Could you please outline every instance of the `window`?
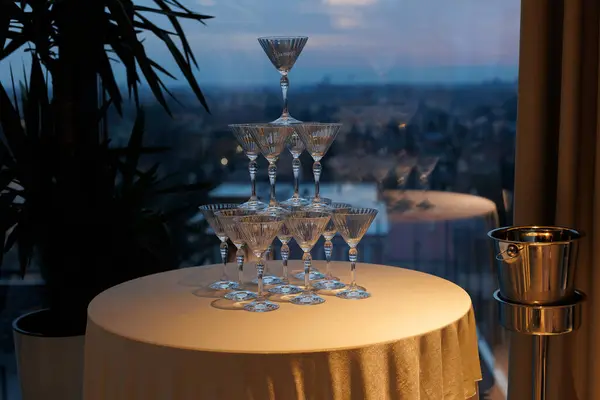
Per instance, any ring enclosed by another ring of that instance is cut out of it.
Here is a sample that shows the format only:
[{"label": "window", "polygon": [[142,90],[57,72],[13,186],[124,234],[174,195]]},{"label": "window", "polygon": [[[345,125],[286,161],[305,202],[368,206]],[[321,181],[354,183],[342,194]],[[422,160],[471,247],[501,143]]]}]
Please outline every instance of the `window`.
[{"label": "window", "polygon": [[[190,203],[244,202],[250,193],[247,159],[226,124],[274,121],[282,112],[282,96],[277,72],[257,42],[259,35],[307,35],[309,40],[289,75],[289,111],[299,121],[343,122],[343,129],[324,159],[320,194],[335,201],[347,200],[353,204],[376,207],[381,211],[359,248],[361,261],[416,269],[449,279],[465,288],[472,297],[478,321],[481,359],[485,377],[480,388],[492,399],[505,399],[507,380],[507,350],[504,330],[499,327],[492,296],[495,285],[490,259],[490,244],[484,233],[496,224],[510,225],[516,125],[520,0],[322,0],[290,1],[268,0],[185,0],[189,7],[215,17],[204,26],[184,24],[199,64],[199,81],[212,111],[209,116],[176,81],[169,84],[185,107],[174,105],[172,120],[146,92],[146,144],[171,147],[169,152],[151,157],[147,162],[161,161],[161,174],[180,184],[211,183],[212,188],[184,199]],[[16,279],[17,255],[11,253],[2,270],[0,293],[2,325],[0,372],[9,378],[0,382],[11,400],[18,398],[10,328],[11,319],[38,305],[39,274],[33,272],[24,280]],[[193,210],[172,223],[172,232],[181,252],[181,266],[215,263],[219,259],[218,240],[197,227],[200,218]],[[417,169],[399,161],[400,155],[416,155],[424,143],[443,149],[427,177],[428,194],[424,193]],[[292,157],[287,151],[278,160],[277,193],[279,200],[292,196]],[[110,117],[110,126],[115,144],[124,143],[133,123],[134,112],[125,112],[125,118]],[[313,194],[311,159],[305,152],[302,157],[300,194],[308,198]],[[266,160],[259,159],[258,196],[267,200],[269,193]],[[415,204],[428,197],[434,209],[408,214],[400,201],[407,198]],[[498,214],[474,211],[471,195],[488,199]],[[347,260],[347,247],[338,235],[334,241],[334,260]],[[167,59],[148,39],[146,45],[155,60]],[[10,79],[9,62],[0,63],[0,76],[5,83]],[[313,251],[314,259],[323,259],[322,240]],[[300,250],[293,244],[291,258],[300,258]],[[13,67],[21,61],[16,55],[11,60]],[[278,258],[278,246],[274,244],[273,256]],[[163,67],[176,70],[168,60]]]}]

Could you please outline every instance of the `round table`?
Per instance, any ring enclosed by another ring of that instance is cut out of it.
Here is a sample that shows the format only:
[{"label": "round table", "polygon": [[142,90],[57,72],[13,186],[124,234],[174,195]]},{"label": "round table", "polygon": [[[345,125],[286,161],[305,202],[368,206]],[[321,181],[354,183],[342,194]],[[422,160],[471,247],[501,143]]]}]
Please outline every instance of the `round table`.
[{"label": "round table", "polygon": [[[357,266],[358,283],[367,287],[373,295],[370,299],[355,301],[326,296],[326,303],[316,306],[296,306],[281,299],[281,308],[274,312],[261,314],[242,311],[241,304],[219,298],[218,293],[192,286],[220,277],[220,266],[186,268],[140,278],[114,287],[97,296],[89,305],[85,355],[84,399],[138,400],[193,399],[272,399],[375,400],[398,399],[463,399],[475,395],[476,381],[481,379],[474,314],[468,294],[453,283],[431,275],[401,268],[361,263]],[[349,263],[333,262],[332,271],[345,282],[349,276]],[[279,261],[270,261],[271,272],[280,273]],[[253,276],[254,266],[248,265],[245,272],[248,280]],[[300,268],[302,261],[290,261],[290,269]],[[323,262],[315,262],[315,266],[324,269]],[[230,272],[233,277],[235,266],[231,265]]]},{"label": "round table", "polygon": [[390,223],[397,222],[423,222],[446,221],[480,218],[484,219],[491,218],[497,218],[497,211],[496,204],[491,200],[478,196],[461,193],[434,191],[429,191],[425,192],[416,190],[409,190],[404,192],[400,190],[387,190],[383,192],[383,197],[386,202],[393,204],[402,199],[407,199],[413,203],[417,204],[426,198],[434,207],[422,210],[415,208],[402,212],[392,210],[388,211],[388,218]]},{"label": "round table", "polygon": [[[498,323],[497,305],[492,295],[497,287],[496,277],[493,273],[494,258],[493,243],[487,236],[487,232],[498,227],[498,216],[495,202],[486,198],[469,194],[434,191],[428,191],[425,195],[422,191],[410,190],[403,193],[398,190],[384,191],[382,198],[386,200],[388,207],[388,233],[384,251],[383,264],[397,265],[432,274],[454,282],[466,290],[471,297],[478,322],[480,344],[484,349],[481,356],[489,371],[496,371],[493,381],[504,382],[498,374],[502,349],[506,347],[506,333]],[[394,206],[403,196],[416,204],[426,197],[435,207],[425,210],[413,209],[407,212],[395,211]]]}]

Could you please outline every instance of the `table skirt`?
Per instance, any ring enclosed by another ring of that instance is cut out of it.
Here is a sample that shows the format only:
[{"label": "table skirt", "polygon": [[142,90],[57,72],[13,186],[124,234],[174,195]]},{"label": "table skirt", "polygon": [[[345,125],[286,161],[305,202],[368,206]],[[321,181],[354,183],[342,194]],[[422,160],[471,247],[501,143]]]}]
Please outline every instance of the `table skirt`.
[{"label": "table skirt", "polygon": [[[238,354],[198,351],[191,349],[172,348],[134,341],[113,334],[89,321],[86,339],[84,400],[190,400],[195,399],[310,400],[461,400],[475,396],[477,383],[481,379],[474,314],[472,308],[464,317],[442,329],[433,331],[421,336],[359,348],[327,352],[276,354]],[[340,316],[340,329],[364,329],[361,325],[353,325],[352,315]],[[305,329],[307,335],[319,335],[319,326],[303,325],[299,322],[288,329]]]}]

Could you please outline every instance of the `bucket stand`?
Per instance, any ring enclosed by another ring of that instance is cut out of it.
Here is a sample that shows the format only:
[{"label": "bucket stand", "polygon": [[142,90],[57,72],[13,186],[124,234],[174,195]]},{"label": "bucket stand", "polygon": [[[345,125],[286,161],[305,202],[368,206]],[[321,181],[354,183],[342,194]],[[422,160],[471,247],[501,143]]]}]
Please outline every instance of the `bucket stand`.
[{"label": "bucket stand", "polygon": [[559,304],[547,305],[530,305],[511,302],[502,298],[499,289],[493,295],[499,306],[499,319],[502,326],[506,329],[524,335],[530,335],[534,337],[532,374],[533,380],[532,400],[545,400],[547,384],[546,376],[548,348],[550,336],[564,335],[574,331],[581,326],[581,304],[585,298],[583,293],[576,291],[574,297]]}]

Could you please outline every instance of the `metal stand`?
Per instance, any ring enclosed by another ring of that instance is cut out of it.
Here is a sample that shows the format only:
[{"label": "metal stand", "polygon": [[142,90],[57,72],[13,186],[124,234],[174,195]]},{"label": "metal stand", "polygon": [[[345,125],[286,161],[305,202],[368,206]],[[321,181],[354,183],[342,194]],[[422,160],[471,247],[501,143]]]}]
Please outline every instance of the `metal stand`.
[{"label": "metal stand", "polygon": [[532,400],[546,400],[546,373],[549,336],[563,335],[574,331],[581,326],[581,304],[585,299],[585,294],[575,290],[575,295],[570,299],[559,304],[547,305],[530,305],[511,302],[502,298],[499,289],[494,294],[494,298],[498,302],[500,323],[506,329],[517,333],[534,336],[533,359],[533,383]]}]

